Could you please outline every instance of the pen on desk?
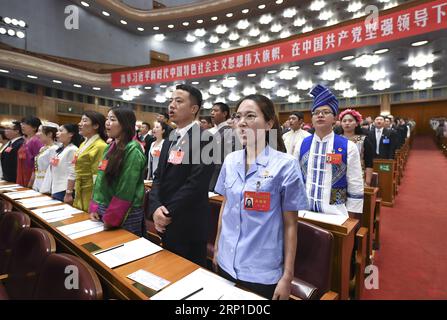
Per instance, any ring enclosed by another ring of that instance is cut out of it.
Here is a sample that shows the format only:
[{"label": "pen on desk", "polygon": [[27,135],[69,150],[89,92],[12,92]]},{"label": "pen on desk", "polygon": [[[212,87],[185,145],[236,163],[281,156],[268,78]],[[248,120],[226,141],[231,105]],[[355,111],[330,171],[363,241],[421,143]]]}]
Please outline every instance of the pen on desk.
[{"label": "pen on desk", "polygon": [[187,300],[185,299],[189,298],[199,292],[203,290],[203,287],[202,287],[198,289],[184,297],[179,300]]},{"label": "pen on desk", "polygon": [[124,243],[104,250],[102,250],[98,252],[94,253],[94,255],[96,255],[104,253],[108,251],[110,251],[120,247],[124,246]]},{"label": "pen on desk", "polygon": [[46,213],[58,211],[64,210],[66,208],[62,208],[58,209],[50,210],[42,211],[42,213]]}]

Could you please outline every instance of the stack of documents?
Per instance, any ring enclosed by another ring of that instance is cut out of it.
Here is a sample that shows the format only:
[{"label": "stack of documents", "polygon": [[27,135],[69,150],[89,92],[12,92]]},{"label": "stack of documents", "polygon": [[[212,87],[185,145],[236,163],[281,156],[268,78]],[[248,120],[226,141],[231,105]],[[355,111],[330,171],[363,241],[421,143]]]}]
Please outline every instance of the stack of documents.
[{"label": "stack of documents", "polygon": [[99,251],[94,254],[99,260],[105,264],[110,268],[114,268],[121,265],[137,260],[155,253],[161,251],[162,249],[160,246],[156,245],[144,238],[140,238],[135,240],[121,244],[120,245],[103,250]]},{"label": "stack of documents", "polygon": [[48,222],[54,222],[64,220],[70,218],[75,214],[82,213],[83,211],[77,209],[66,204],[62,204],[64,205],[61,205],[32,210],[33,214],[34,213]]},{"label": "stack of documents", "polygon": [[66,235],[71,239],[76,239],[85,236],[100,232],[104,230],[104,226],[102,222],[98,221],[87,220],[80,222],[71,224],[64,226],[56,228]]},{"label": "stack of documents", "polygon": [[322,222],[335,225],[339,225],[341,226],[348,218],[348,216],[329,214],[312,212],[310,211],[302,210],[298,212],[298,217],[321,222]]},{"label": "stack of documents", "polygon": [[9,198],[12,199],[19,199],[33,197],[37,196],[41,196],[42,194],[36,191],[32,190],[24,190],[26,191],[21,191],[5,193],[4,195]]},{"label": "stack of documents", "polygon": [[55,200],[50,197],[44,195],[42,196],[18,200],[16,201],[26,208],[34,208],[52,205],[62,203],[61,201]]},{"label": "stack of documents", "polygon": [[231,300],[254,300],[263,299],[262,297],[238,288],[234,286],[235,284],[223,278],[204,269],[200,268],[171,285],[157,294],[151,297],[151,300]]},{"label": "stack of documents", "polygon": [[9,184],[11,185],[6,185],[0,186],[0,192],[6,192],[15,191],[20,188],[24,188],[20,185],[16,184]]}]

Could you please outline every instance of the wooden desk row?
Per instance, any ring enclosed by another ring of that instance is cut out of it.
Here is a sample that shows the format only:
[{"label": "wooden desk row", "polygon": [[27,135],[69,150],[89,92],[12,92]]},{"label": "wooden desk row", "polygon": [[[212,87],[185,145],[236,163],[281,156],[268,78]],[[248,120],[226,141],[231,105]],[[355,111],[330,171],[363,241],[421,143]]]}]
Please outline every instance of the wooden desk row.
[{"label": "wooden desk row", "polygon": [[[24,207],[19,203],[6,197],[0,193],[0,198],[4,201],[12,203],[15,208],[29,215],[33,225],[44,229],[50,232],[57,241],[57,251],[70,253],[81,258],[89,264],[97,273],[101,281],[106,298],[145,300],[151,298],[145,294],[134,286],[135,282],[126,277],[128,275],[140,269],[144,269],[169,281],[172,283],[181,279],[198,268],[199,266],[175,254],[165,250],[159,252],[141,259],[128,263],[113,269],[109,268],[86,249],[92,243],[101,248],[104,249],[140,238],[135,235],[123,229],[109,230],[86,236],[73,240],[58,230],[57,227],[90,219],[87,213],[76,214],[71,218],[61,221],[53,223],[48,223],[30,210]],[[1,182],[0,185],[8,185]],[[28,189],[24,188],[17,191]]]}]

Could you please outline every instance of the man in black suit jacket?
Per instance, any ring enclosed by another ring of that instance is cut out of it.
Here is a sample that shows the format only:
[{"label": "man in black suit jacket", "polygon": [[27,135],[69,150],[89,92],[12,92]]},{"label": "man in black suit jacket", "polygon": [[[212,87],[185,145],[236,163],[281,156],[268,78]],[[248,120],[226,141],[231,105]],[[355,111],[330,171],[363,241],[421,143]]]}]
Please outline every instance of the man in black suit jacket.
[{"label": "man in black suit jacket", "polygon": [[14,120],[12,126],[6,127],[5,134],[9,141],[3,149],[1,156],[1,162],[3,174],[3,180],[10,182],[16,182],[17,172],[17,153],[20,148],[24,142],[22,135],[21,126],[20,122]]},{"label": "man in black suit jacket", "polygon": [[145,154],[147,158],[148,157],[148,153],[151,145],[154,140],[155,142],[155,138],[153,135],[149,134],[149,132],[151,128],[150,124],[146,122],[143,122],[141,126],[140,133],[138,137],[139,141],[144,143]]},{"label": "man in black suit jacket", "polygon": [[394,159],[394,155],[396,148],[397,141],[396,140],[396,136],[390,129],[384,128],[384,123],[385,119],[382,115],[375,117],[374,124],[374,129],[369,132],[369,137],[373,145],[374,151],[374,158],[385,159]]},{"label": "man in black suit jacket", "polygon": [[208,197],[208,186],[213,170],[213,164],[205,164],[201,154],[206,141],[201,141],[202,132],[198,124],[194,120],[202,105],[202,96],[199,90],[189,85],[178,85],[173,94],[169,107],[169,116],[177,125],[177,129],[171,133],[170,138],[165,140],[161,151],[158,167],[155,172],[153,185],[149,197],[149,214],[153,219],[156,229],[161,235],[164,248],[182,256],[202,266],[206,266],[206,250],[210,212]]}]

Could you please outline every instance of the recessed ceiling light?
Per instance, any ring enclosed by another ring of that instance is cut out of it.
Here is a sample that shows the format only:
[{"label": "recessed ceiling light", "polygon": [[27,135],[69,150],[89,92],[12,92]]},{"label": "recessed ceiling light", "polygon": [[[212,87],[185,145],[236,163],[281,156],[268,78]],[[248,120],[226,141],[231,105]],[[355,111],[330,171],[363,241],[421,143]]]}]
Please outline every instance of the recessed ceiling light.
[{"label": "recessed ceiling light", "polygon": [[216,16],[214,16],[210,18],[212,19],[210,20],[214,21],[218,20],[218,17]]},{"label": "recessed ceiling light", "polygon": [[192,83],[193,85],[197,85],[200,83],[197,81],[193,81]]},{"label": "recessed ceiling light", "polygon": [[288,69],[295,70],[296,70],[300,68],[299,66],[293,66]]},{"label": "recessed ceiling light", "polygon": [[166,88],[168,86],[163,84],[159,86],[161,87],[159,88]]},{"label": "recessed ceiling light", "polygon": [[115,92],[121,92],[121,89],[117,88],[118,89],[114,89]]},{"label": "recessed ceiling light", "polygon": [[85,7],[89,7],[89,4],[87,2],[81,1],[81,5],[83,5]]},{"label": "recessed ceiling light", "polygon": [[34,79],[38,79],[38,77],[33,75],[27,75],[28,78]]},{"label": "recessed ceiling light", "polygon": [[170,24],[169,26],[168,24],[168,28],[172,29],[173,27],[174,29],[174,25]]},{"label": "recessed ceiling light", "polygon": [[160,28],[158,26],[154,26],[153,29],[153,30],[158,31]]},{"label": "recessed ceiling light", "polygon": [[147,90],[149,90],[153,88],[151,86],[147,86],[143,88]]},{"label": "recessed ceiling light", "polygon": [[156,41],[160,41],[160,42],[164,40],[165,38],[164,34],[156,34],[154,37],[154,38]]},{"label": "recessed ceiling light", "polygon": [[425,40],[426,41],[421,41],[415,42],[411,44],[413,47],[421,46],[426,44],[429,42]]},{"label": "recessed ceiling light", "polygon": [[185,26],[189,26],[189,22],[183,22],[182,25]]},{"label": "recessed ceiling light", "polygon": [[16,34],[17,37],[21,39],[25,37],[25,33],[21,31],[17,31]]},{"label": "recessed ceiling light", "polygon": [[247,14],[250,10],[248,9],[244,9],[241,11],[243,14]]},{"label": "recessed ceiling light", "polygon": [[93,87],[92,89],[96,91],[100,91],[102,89],[98,87]]},{"label": "recessed ceiling light", "polygon": [[3,20],[6,24],[10,24],[12,22],[11,18],[7,17],[3,18]]},{"label": "recessed ceiling light", "polygon": [[110,17],[110,13],[106,12],[107,11],[102,11],[102,13],[103,15],[108,17],[109,15]]},{"label": "recessed ceiling light", "polygon": [[198,24],[202,24],[204,21],[201,19],[200,19],[196,21]]},{"label": "recessed ceiling light", "polygon": [[15,34],[15,30],[11,29],[9,29],[7,33],[9,34],[7,35],[14,36]]},{"label": "recessed ceiling light", "polygon": [[144,28],[140,27],[138,27],[137,30],[141,32],[145,30]]},{"label": "recessed ceiling light", "polygon": [[314,65],[316,66],[320,66],[325,64],[325,62],[323,61],[318,61],[320,62],[315,62]]},{"label": "recessed ceiling light", "polygon": [[385,48],[383,49],[381,49],[374,51],[374,54],[380,54],[385,53],[389,51],[389,49]]},{"label": "recessed ceiling light", "polygon": [[123,20],[120,20],[120,23],[124,25],[127,25],[127,21]]},{"label": "recessed ceiling light", "polygon": [[9,71],[4,69],[0,69],[0,72],[3,73],[9,73]]},{"label": "recessed ceiling light", "polygon": [[345,61],[351,60],[355,58],[355,56],[351,55],[350,56],[346,56],[341,59]]},{"label": "recessed ceiling light", "polygon": [[266,5],[264,4],[262,4],[257,7],[262,10],[263,9],[265,9]]},{"label": "recessed ceiling light", "polygon": [[278,5],[283,3],[283,0],[276,0],[276,2],[274,3],[278,4]]},{"label": "recessed ceiling light", "polygon": [[53,80],[52,79],[53,83],[61,84],[62,82],[59,80]]},{"label": "recessed ceiling light", "polygon": [[7,31],[4,27],[0,27],[0,34],[6,34],[7,32]]},{"label": "recessed ceiling light", "polygon": [[247,77],[256,77],[256,74],[254,73],[250,73],[252,74],[248,74]]},{"label": "recessed ceiling light", "polygon": [[225,15],[229,18],[231,18],[233,15],[233,13],[228,13]]},{"label": "recessed ceiling light", "polygon": [[267,71],[268,74],[272,74],[277,73],[277,70],[271,70]]},{"label": "recessed ceiling light", "polygon": [[213,83],[217,82],[217,79],[210,79],[209,82]]},{"label": "recessed ceiling light", "polygon": [[74,87],[81,88],[82,86],[78,84],[73,84]]}]

